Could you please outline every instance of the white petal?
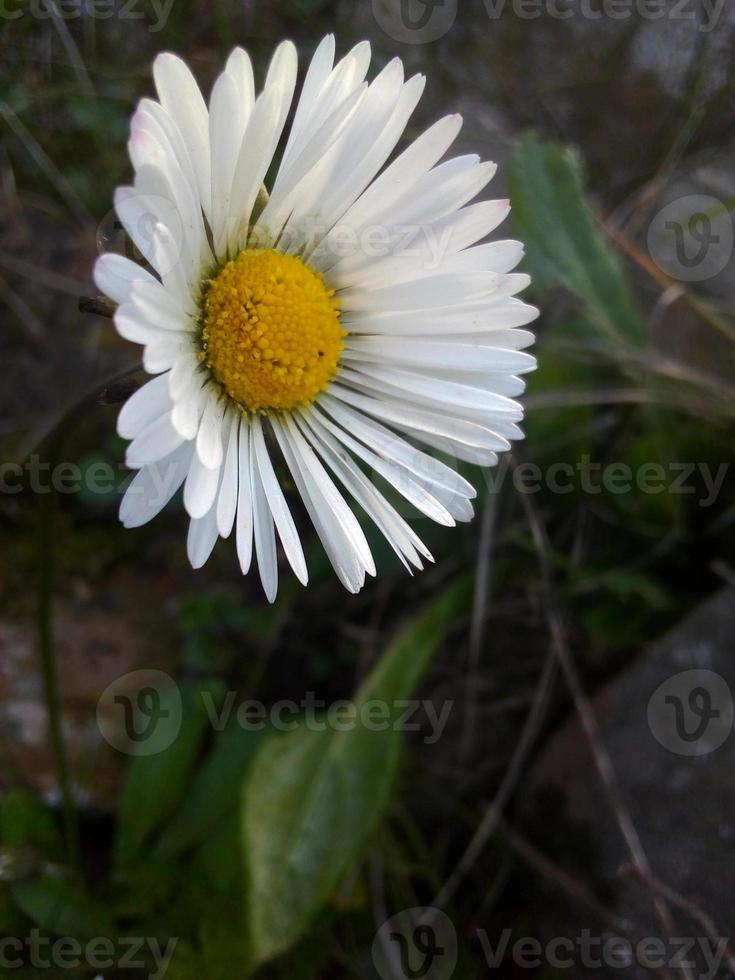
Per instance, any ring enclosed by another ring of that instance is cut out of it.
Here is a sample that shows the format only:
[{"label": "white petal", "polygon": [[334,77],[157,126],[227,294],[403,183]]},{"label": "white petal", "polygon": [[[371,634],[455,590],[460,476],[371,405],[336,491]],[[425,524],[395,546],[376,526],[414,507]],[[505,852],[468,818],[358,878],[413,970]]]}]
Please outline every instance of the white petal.
[{"label": "white petal", "polygon": [[274,55],[263,92],[256,102],[244,135],[241,149],[235,169],[231,202],[231,215],[228,224],[228,242],[230,250],[234,253],[245,235],[255,201],[272,160],[286,120],[295,87],[297,60],[294,45],[290,42],[283,42]]},{"label": "white petal", "polygon": [[233,79],[236,85],[245,123],[253,109],[255,98],[255,90],[253,70],[250,57],[243,48],[237,47],[231,53],[226,63],[226,71]]},{"label": "white petal", "polygon": [[435,368],[482,372],[526,373],[534,370],[537,361],[532,355],[479,343],[456,344],[448,340],[424,340],[416,341],[412,338],[384,338],[367,336],[348,342],[342,356],[346,363],[350,360],[419,368]]},{"label": "white petal", "polygon": [[[179,169],[168,175],[157,166],[145,165],[138,170],[135,180],[135,191],[143,194],[157,208],[161,203],[160,221],[178,236],[176,243],[176,257],[184,266],[187,279],[191,284],[198,281],[202,267],[212,265],[212,254],[208,244],[199,202]],[[176,220],[171,224],[168,219],[168,204],[163,202],[170,202],[175,209]]]},{"label": "white petal", "polygon": [[191,291],[188,286],[186,262],[182,260],[182,249],[184,245],[184,233],[181,216],[171,198],[156,194],[151,194],[134,187],[118,187],[114,194],[115,208],[122,224],[135,246],[161,277],[167,288],[173,288],[184,308],[191,309]]},{"label": "white petal", "polygon": [[157,280],[151,282],[143,281],[136,281],[132,286],[130,292],[130,301],[134,309],[149,323],[159,329],[190,333],[196,328],[196,321]]},{"label": "white petal", "polygon": [[210,385],[206,384],[206,375],[200,372],[191,374],[189,386],[178,395],[171,414],[172,425],[185,440],[195,440],[199,429],[199,424],[206,404],[216,396]]},{"label": "white petal", "polygon": [[220,536],[228,538],[233,528],[237,509],[238,481],[240,411],[231,410],[229,420],[229,432],[225,454],[220,487],[217,502],[217,523]]},{"label": "white petal", "polygon": [[238,488],[236,530],[236,547],[242,573],[246,575],[251,566],[253,542],[253,513],[252,492],[250,474],[250,423],[243,417],[240,422],[238,452]]},{"label": "white petal", "polygon": [[[372,85],[354,118],[354,135],[348,129],[343,140],[344,149],[340,156],[339,165],[344,175],[339,183],[335,182],[320,203],[320,213],[325,224],[330,227],[337,222],[365,189],[383,165],[395,147],[422,94],[425,82],[424,76],[416,76],[402,87],[403,67],[399,60],[388,65]],[[368,115],[372,90],[376,90],[375,101],[376,109],[372,117]],[[382,82],[382,90],[376,91]]]},{"label": "white petal", "polygon": [[418,315],[412,310],[378,314],[356,314],[344,318],[343,325],[351,334],[358,333],[410,336],[429,334],[481,333],[496,329],[506,330],[531,323],[539,316],[539,310],[516,299],[507,299],[495,304],[484,301],[479,304],[473,301],[464,306],[446,307],[423,311]]},{"label": "white petal", "polygon": [[[286,421],[274,416],[272,423],[279,445],[323,546],[340,580],[348,591],[358,593],[364,584],[366,569],[362,546],[358,548],[344,522],[344,502],[332,485],[333,492],[328,500],[321,487],[325,477],[320,481],[314,480],[303,456],[304,441],[297,429]],[[332,500],[333,494],[337,496],[341,504]],[[313,455],[313,451],[307,445],[306,450]]]},{"label": "white petal", "polygon": [[[176,161],[169,155],[161,161],[155,156],[151,157],[156,162],[148,162],[137,168],[134,185],[135,190],[146,198],[164,222],[181,234],[178,253],[187,266],[189,280],[195,279],[200,268],[211,263],[212,257],[207,240],[198,197]],[[178,220],[174,224],[168,221],[168,206],[173,204]]]},{"label": "white petal", "polygon": [[143,355],[143,364],[146,371],[151,374],[156,374],[169,371],[180,357],[191,349],[191,344],[189,340],[180,339],[166,331],[167,335],[146,345]]},{"label": "white petal", "polygon": [[225,403],[212,394],[210,394],[201,419],[196,441],[196,448],[197,454],[204,465],[211,469],[219,468],[223,458],[223,436],[222,431],[225,407]]},{"label": "white petal", "polygon": [[423,405],[436,408],[444,406],[459,410],[501,414],[513,420],[522,418],[522,409],[517,403],[503,396],[472,387],[441,379],[429,377],[403,370],[361,364],[359,372],[344,368],[339,376],[342,381],[348,381],[369,390],[371,386],[387,394],[402,397],[409,395]]},{"label": "white petal", "polygon": [[308,445],[292,420],[286,419],[283,424],[290,437],[291,444],[306,476],[308,482],[317,487],[320,493],[331,509],[333,514],[344,529],[356,550],[366,571],[371,575],[375,575],[375,567],[371,553],[363,532],[354,514],[347,505],[314,452],[312,447]]},{"label": "white petal", "polygon": [[324,80],[324,66],[330,56],[329,49],[330,41],[327,37],[312,61],[297,109],[294,138],[289,140],[283,164],[290,166],[291,160],[301,152],[305,135],[322,127],[326,119],[357,90],[363,88],[371,56],[369,42],[360,42],[340,61]]},{"label": "white petal", "polygon": [[173,427],[169,412],[151,423],[137,435],[127,447],[126,456],[126,464],[129,468],[136,469],[155,463],[174,452],[184,441],[180,435]]},{"label": "white petal", "polygon": [[502,274],[506,274],[512,271],[522,260],[524,253],[524,248],[521,242],[511,240],[500,240],[466,248],[453,254],[442,265],[442,272],[452,271],[463,272],[486,270]]},{"label": "white petal", "polygon": [[136,309],[132,302],[128,301],[118,306],[114,314],[113,319],[116,328],[121,337],[133,343],[142,344],[154,344],[159,341],[171,340],[171,336],[169,332],[159,329],[148,322]]},{"label": "white petal", "polygon": [[460,209],[480,193],[492,179],[497,171],[497,165],[491,162],[475,162],[475,158],[467,157],[441,164],[415,185],[413,193],[397,206],[393,219],[395,223],[416,224],[421,225],[431,222]]},{"label": "white petal", "polygon": [[446,192],[446,186],[451,179],[460,188],[472,178],[478,165],[475,157],[463,157],[449,161],[427,174],[415,189],[415,195],[405,194],[389,211],[380,206],[369,222],[364,222],[359,230],[366,236],[365,241],[370,244],[368,232],[371,226],[380,230],[380,249],[359,249],[355,254],[339,259],[330,272],[330,280],[336,288],[358,283],[405,281],[422,276],[410,272],[416,269],[433,275],[441,272],[446,260],[484,237],[510,213],[510,202],[506,200],[480,202],[460,209],[441,207],[434,213],[425,207],[425,195]]},{"label": "white petal", "polygon": [[474,487],[456,472],[436,458],[421,451],[396,434],[379,423],[330,397],[324,394],[319,402],[344,429],[377,453],[381,457],[392,461],[404,467],[416,476],[452,493],[457,493],[472,499],[477,495]]},{"label": "white petal", "polygon": [[335,47],[334,35],[329,34],[321,41],[312,58],[305,77],[289,136],[282,160],[282,169],[288,167],[291,161],[292,155],[298,155],[301,149],[300,136],[310,122],[318,100],[331,73],[334,61]]},{"label": "white petal", "polygon": [[265,441],[259,416],[254,416],[251,429],[258,472],[272,516],[278,531],[286,556],[296,576],[304,586],[308,581],[308,573],[305,559],[299,536],[271,462]]},{"label": "white petal", "polygon": [[242,145],[246,125],[250,112],[244,103],[232,74],[225,70],[215,82],[210,101],[210,115],[209,119],[212,162],[212,228],[217,256],[221,259],[225,257],[227,238],[227,222],[230,210],[233,176]]},{"label": "white petal", "polygon": [[426,491],[403,467],[395,465],[382,459],[323,416],[312,406],[311,417],[327,429],[355,455],[369,465],[422,513],[444,526],[453,526],[454,520],[449,512],[432,493]]},{"label": "white petal", "polygon": [[418,433],[411,430],[407,430],[412,435],[426,444],[458,461],[470,462],[474,465],[487,467],[496,465],[498,461],[498,454],[491,450],[470,445],[425,432]]},{"label": "white petal", "polygon": [[[343,290],[338,294],[345,314],[391,312],[406,310],[420,311],[478,299],[494,292],[500,281],[497,274],[489,272],[463,275],[440,275],[417,281],[368,290],[360,287]],[[346,323],[351,318],[346,315]]]},{"label": "white petal", "polygon": [[451,246],[454,251],[459,251],[476,243],[496,229],[507,217],[511,209],[508,198],[478,202],[464,208],[446,220],[445,227],[451,229]]},{"label": "white petal", "polygon": [[98,289],[115,302],[119,304],[125,303],[129,299],[131,287],[137,282],[157,283],[154,277],[146,270],[128,258],[114,253],[107,253],[98,258],[94,267],[94,282]]},{"label": "white petal", "polygon": [[168,376],[164,374],[157,377],[136,390],[128,399],[120,410],[117,421],[117,431],[120,436],[127,439],[133,439],[149,425],[157,419],[166,414],[171,409],[171,400],[168,389]]},{"label": "white petal", "polygon": [[377,253],[373,262],[368,255],[361,267],[344,270],[338,265],[329,272],[330,284],[337,290],[346,287],[370,289],[427,279],[439,275],[454,276],[485,271],[501,275],[507,274],[519,263],[523,253],[523,245],[514,241],[499,241],[471,247],[458,252],[455,248],[455,228],[446,221],[433,226],[417,228],[410,239],[396,245],[382,235],[373,247]]},{"label": "white petal", "polygon": [[327,430],[315,423],[311,413],[304,411],[304,419],[310,429],[308,437],[313,444],[315,436],[319,441],[323,455],[330,467],[358,503],[374,521],[402,562],[410,570],[411,565],[419,569],[423,567],[419,554],[433,562],[431,554],[406,522],[356,465],[347,452]]},{"label": "white petal", "polygon": [[193,193],[199,198],[198,183],[191,157],[180,131],[178,127],[171,117],[159,103],[151,99],[144,98],[140,102],[131,123],[131,134],[139,125],[157,138],[162,152],[171,156],[177,163],[181,169]]},{"label": "white petal", "polygon": [[158,221],[153,227],[152,236],[153,264],[161,276],[166,289],[173,293],[177,301],[187,309],[191,309],[193,297],[200,287],[200,282],[189,278],[185,257],[182,253],[181,240],[180,235],[173,234],[166,225]]},{"label": "white petal", "polygon": [[501,348],[508,350],[522,350],[534,344],[536,336],[530,331],[516,328],[506,329],[490,329],[484,333],[480,332],[463,334],[459,332],[451,334],[451,338],[439,335],[423,338],[417,336],[411,339],[419,342],[424,340],[441,341],[449,340],[461,344],[471,344],[478,343],[489,346]]},{"label": "white petal", "polygon": [[192,351],[181,355],[174,365],[169,375],[169,391],[173,400],[177,401],[183,396],[185,392],[193,390],[194,384],[194,377],[200,372],[201,364],[196,353]]},{"label": "white petal", "polygon": [[526,389],[526,383],[523,378],[513,375],[502,373],[493,373],[485,371],[477,372],[464,370],[435,368],[431,371],[439,380],[446,380],[476,388],[478,388],[514,399],[524,393]]},{"label": "white petal", "polygon": [[187,552],[192,568],[197,569],[202,567],[211,555],[218,537],[215,509],[211,508],[209,512],[201,519],[194,519],[190,521],[187,543]]},{"label": "white petal", "polygon": [[330,394],[367,413],[404,429],[417,433],[419,438],[423,438],[424,434],[443,438],[455,443],[495,451],[503,451],[510,448],[509,441],[498,433],[473,421],[456,418],[445,412],[439,413],[396,399],[369,397],[341,385],[333,384],[330,389]]},{"label": "white petal", "polygon": [[251,428],[250,460],[249,460],[255,547],[259,572],[264,591],[269,602],[274,602],[277,593],[278,581],[278,570],[275,533],[273,519],[263,487],[255,451],[255,428],[256,420],[254,419]]},{"label": "white petal", "polygon": [[[284,224],[303,194],[304,184],[310,180],[310,174],[335,142],[340,138],[348,122],[355,112],[364,94],[365,88],[358,88],[334,112],[313,135],[288,169],[281,168],[267,204],[256,224],[255,236],[257,241],[268,234],[273,241],[280,235]],[[288,237],[278,246],[284,251],[286,241],[291,247],[294,243],[290,240],[293,229],[289,229]],[[299,228],[295,246],[302,244],[304,236]]]},{"label": "white petal", "polygon": [[203,211],[209,219],[211,212],[211,179],[208,112],[199,88],[191,72],[181,59],[171,53],[162,53],[155,58],[153,69],[155,82],[161,104],[176,125],[189,154],[196,179]]},{"label": "white petal", "polygon": [[345,215],[345,223],[357,229],[369,222],[378,209],[382,211],[391,206],[405,191],[408,186],[414,183],[434,166],[455,140],[461,128],[462,118],[458,115],[451,115],[438,121],[414,141],[370,186]]},{"label": "white petal", "polygon": [[204,517],[212,508],[218,491],[220,478],[220,468],[208,468],[201,461],[199,457],[195,452],[184,489],[184,502],[185,508],[190,517],[198,519]]},{"label": "white petal", "polygon": [[318,231],[307,248],[307,254],[331,228],[341,215],[363,189],[389,153],[392,138],[394,146],[401,133],[395,134],[395,130],[405,127],[405,114],[401,112],[401,125],[392,127],[384,142],[380,135],[388,128],[401,95],[404,70],[399,59],[393,59],[372,83],[337,144],[332,147],[301,188],[300,198],[295,209],[293,220],[298,223],[309,217],[313,217]]},{"label": "white petal", "polygon": [[169,456],[150,466],[144,467],[137,472],[128,487],[121,503],[119,517],[125,528],[139,527],[151,520],[160,512],[176,493],[186,477],[193,454],[193,444],[184,444]]}]

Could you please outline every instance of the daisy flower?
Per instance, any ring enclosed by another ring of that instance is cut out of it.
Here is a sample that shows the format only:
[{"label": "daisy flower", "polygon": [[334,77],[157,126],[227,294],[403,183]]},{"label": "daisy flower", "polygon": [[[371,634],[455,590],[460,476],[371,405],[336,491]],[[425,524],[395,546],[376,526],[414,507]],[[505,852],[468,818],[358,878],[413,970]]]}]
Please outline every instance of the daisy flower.
[{"label": "daisy flower", "polygon": [[433,558],[395,505],[400,493],[418,512],[445,526],[472,519],[475,488],[437,455],[490,467],[520,434],[522,375],[534,368],[531,333],[523,329],[538,313],[516,297],[529,279],[513,272],[523,247],[512,240],[478,244],[509,214],[508,200],[474,201],[497,170],[473,154],[443,159],[460,131],[460,116],[443,117],[398,154],[393,154],[424,90],[424,76],[405,77],[401,60],[394,59],[369,83],[370,44],[362,42],[335,64],[335,38],[327,36],[313,54],[288,127],[297,79],[297,53],[289,40],[277,47],[258,96],[248,53],[236,47],[214,84],[208,106],[184,61],[169,53],[158,55],[152,68],[159,101],[143,98],[131,121],[129,151],[135,174],[133,185],[116,189],[114,209],[146,265],[117,254],[102,254],[95,266],[95,284],[118,305],[113,321],[122,337],[143,346],[143,366],[155,377],[134,393],[120,411],[117,431],[130,441],[125,462],[136,472],[119,511],[125,527],[140,526],[154,517],[181,487],[189,520],[188,555],[193,568],[204,565],[218,538],[233,535],[243,574],[256,558],[264,592],[272,602],[278,585],[277,538],[296,577],[306,584],[307,569],[300,537],[283,489],[294,485],[341,582],[354,594],[376,570],[365,535],[347,500],[351,498],[376,525],[409,571]]}]

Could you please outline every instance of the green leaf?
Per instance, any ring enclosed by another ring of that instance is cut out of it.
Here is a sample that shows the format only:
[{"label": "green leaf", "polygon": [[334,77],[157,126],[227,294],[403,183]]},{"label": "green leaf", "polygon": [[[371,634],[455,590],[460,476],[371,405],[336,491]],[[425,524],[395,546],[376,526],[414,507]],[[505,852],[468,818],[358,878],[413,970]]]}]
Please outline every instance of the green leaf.
[{"label": "green leaf", "polygon": [[40,929],[55,935],[83,938],[101,936],[111,938],[114,934],[113,924],[105,909],[94,902],[77,883],[62,877],[47,874],[40,877],[14,884],[11,889],[14,902]]},{"label": "green leaf", "polygon": [[585,202],[581,168],[578,156],[570,150],[560,148],[530,134],[520,142],[513,156],[510,169],[510,179],[515,226],[527,249],[528,260],[536,285],[562,284],[583,303],[590,318],[610,335],[641,344],[645,338],[644,330],[617,262],[600,232]]},{"label": "green leaf", "polygon": [[539,364],[529,384],[529,392],[538,397],[553,398],[555,394],[561,395],[562,404],[555,405],[552,409],[539,409],[529,414],[525,424],[528,443],[528,459],[539,464],[557,462],[577,462],[583,453],[591,453],[593,446],[593,430],[594,408],[590,405],[581,404],[563,405],[563,394],[574,389],[583,390],[592,386],[599,378],[599,372],[593,372],[589,366],[576,364],[552,349],[538,350]]},{"label": "green leaf", "polygon": [[[402,740],[396,724],[402,710],[397,703],[410,697],[457,611],[458,605],[467,601],[465,583],[449,591],[409,625],[391,645],[357,693],[351,714],[353,723],[343,732],[325,724],[324,732],[302,722],[292,733],[269,738],[256,756],[246,779],[243,801],[243,837],[247,885],[246,909],[253,956],[257,964],[272,958],[294,944],[334,892],[387,807],[391,794]],[[382,725],[368,709],[376,701],[384,712]]]},{"label": "green leaf", "polygon": [[181,894],[181,869],[175,865],[169,865],[146,860],[134,865],[130,864],[115,870],[110,883],[111,886],[107,895],[109,907],[113,910],[116,920],[123,919],[148,920],[161,922],[162,910],[173,908]]},{"label": "green leaf", "polygon": [[27,919],[21,912],[13,900],[12,895],[11,887],[4,884],[0,885],[0,935],[6,937],[22,935],[27,923]]},{"label": "green leaf", "polygon": [[152,852],[156,858],[169,858],[203,841],[220,821],[237,810],[243,778],[263,737],[263,732],[244,729],[234,721],[227,729],[217,735],[213,748],[197,774],[174,818],[165,830]]},{"label": "green leaf", "polygon": [[241,885],[242,869],[242,846],[239,815],[235,812],[215,826],[209,836],[194,854],[191,869],[193,880],[221,893],[236,894],[240,898],[242,891]]},{"label": "green leaf", "polygon": [[52,815],[35,794],[27,790],[19,790],[9,791],[0,802],[0,840],[4,845],[29,846],[45,857],[52,858],[61,852],[61,841]]},{"label": "green leaf", "polygon": [[[162,695],[155,737],[162,744],[171,743],[164,750],[155,754],[134,758],[127,775],[120,800],[116,853],[120,861],[129,861],[140,855],[143,846],[176,808],[193,773],[207,729],[208,721],[206,696],[216,699],[222,694],[221,682],[194,683],[188,682],[180,685],[180,691],[166,691]],[[179,692],[181,699],[181,711],[170,701],[177,699]],[[167,731],[167,726],[173,726],[171,732]]]},{"label": "green leaf", "polygon": [[610,569],[596,577],[586,571],[586,581],[590,584],[598,580],[600,585],[611,593],[617,602],[625,603],[639,600],[649,609],[655,611],[664,610],[671,607],[672,599],[660,583],[652,576],[633,570]]}]

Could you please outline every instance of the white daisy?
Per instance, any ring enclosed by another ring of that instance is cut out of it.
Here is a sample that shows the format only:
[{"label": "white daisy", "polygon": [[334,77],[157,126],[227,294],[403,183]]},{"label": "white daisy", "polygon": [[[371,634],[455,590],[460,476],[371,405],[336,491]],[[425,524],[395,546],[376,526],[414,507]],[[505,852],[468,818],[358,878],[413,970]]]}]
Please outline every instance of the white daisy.
[{"label": "white daisy", "polygon": [[509,214],[508,200],[470,203],[490,181],[497,167],[470,154],[440,162],[458,135],[462,119],[455,114],[438,121],[387,165],[421,96],[425,80],[419,74],[406,81],[400,60],[391,61],[369,85],[370,45],[361,43],[335,65],[333,36],[323,39],[311,60],[269,193],[262,187],[284,137],[297,79],[297,51],[288,40],[277,48],[257,98],[250,59],[240,47],[233,51],[206,104],[188,67],[174,54],[159,54],[153,66],[159,101],[143,99],[132,119],[129,152],[135,171],[134,184],[117,190],[114,204],[124,228],[153,271],[115,253],[98,258],[95,284],[118,305],[114,321],[122,337],[143,345],[144,369],[157,376],[131,396],[119,415],[118,430],[128,440],[127,464],[137,471],[122,502],[120,518],[127,527],[143,525],[160,511],[181,486],[190,522],[187,553],[195,569],[206,562],[219,536],[234,534],[242,573],[249,571],[254,551],[266,596],[275,599],[278,577],[276,533],[295,575],[306,584],[307,572],[302,545],[277,473],[287,468],[339,578],[354,593],[376,569],[362,528],[342,495],[345,490],[379,528],[408,570],[432,556],[373,478],[377,474],[423,514],[444,525],[472,519],[474,487],[430,451],[487,466],[520,435],[522,376],[536,365],[526,352],[534,336],[523,328],[538,312],[516,298],[529,277],[510,273],[522,256],[522,245],[508,240],[477,245]]}]

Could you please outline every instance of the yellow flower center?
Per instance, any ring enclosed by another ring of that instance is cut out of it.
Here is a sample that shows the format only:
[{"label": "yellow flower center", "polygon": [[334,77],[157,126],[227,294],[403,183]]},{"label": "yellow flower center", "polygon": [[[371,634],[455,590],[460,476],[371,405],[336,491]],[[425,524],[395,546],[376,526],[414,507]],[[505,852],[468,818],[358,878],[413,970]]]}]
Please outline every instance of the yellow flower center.
[{"label": "yellow flower center", "polygon": [[308,404],[325,388],[335,374],[346,334],[341,328],[339,302],[320,276],[305,265],[299,258],[264,249],[248,249],[229,261],[207,285],[204,296],[200,357],[230,396],[249,412],[288,409]]}]

